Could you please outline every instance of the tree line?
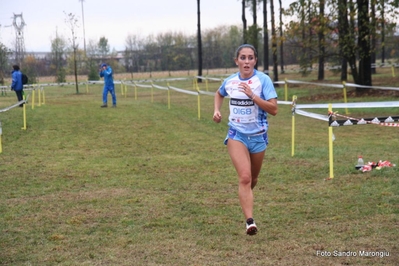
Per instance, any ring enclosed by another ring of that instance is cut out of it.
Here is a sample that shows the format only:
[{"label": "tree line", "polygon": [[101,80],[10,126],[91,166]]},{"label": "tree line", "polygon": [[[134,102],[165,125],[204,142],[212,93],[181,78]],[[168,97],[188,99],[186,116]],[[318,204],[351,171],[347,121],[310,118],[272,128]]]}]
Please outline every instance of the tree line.
[{"label": "tree line", "polygon": [[[223,25],[210,29],[201,30],[200,0],[197,0],[198,29],[197,34],[191,35],[173,31],[146,36],[131,33],[126,37],[124,51],[111,50],[105,35],[98,40],[90,40],[84,50],[78,47],[76,29],[78,21],[74,14],[66,14],[66,23],[72,32],[68,37],[56,35],[51,41],[51,52],[44,58],[37,58],[32,55],[27,55],[19,63],[34,83],[36,77],[45,76],[54,76],[56,82],[64,82],[67,74],[87,75],[89,79],[98,79],[99,64],[105,61],[113,67],[116,72],[129,72],[134,79],[134,73],[143,72],[186,70],[198,69],[201,74],[203,69],[226,68],[235,67],[233,59],[235,50],[242,43],[250,43],[258,49],[258,66],[267,71],[272,68],[273,80],[278,81],[278,73],[284,73],[286,65],[297,64],[305,76],[309,71],[318,71],[318,79],[323,81],[325,66],[338,66],[342,80],[348,80],[348,71],[357,85],[372,85],[371,74],[375,69],[371,67],[378,60],[382,63],[397,63],[399,50],[399,32],[396,22],[399,0],[388,1],[384,0],[338,0],[299,0],[291,3],[288,8],[283,8],[281,0],[276,8],[273,0],[241,0],[242,20],[241,25]],[[12,62],[12,50],[0,43],[0,82],[6,73],[9,73]],[[259,24],[258,13],[262,14],[262,22]],[[248,23],[247,18],[253,21]]]}]

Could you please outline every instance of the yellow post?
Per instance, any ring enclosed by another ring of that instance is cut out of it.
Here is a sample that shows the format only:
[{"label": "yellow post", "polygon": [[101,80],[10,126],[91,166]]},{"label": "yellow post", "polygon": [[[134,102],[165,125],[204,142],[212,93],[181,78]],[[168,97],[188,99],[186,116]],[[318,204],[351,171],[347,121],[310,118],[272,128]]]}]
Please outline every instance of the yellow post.
[{"label": "yellow post", "polygon": [[44,106],[45,102],[45,92],[43,87],[42,89],[42,96],[43,98],[42,103]]},{"label": "yellow post", "polygon": [[198,100],[197,98],[198,104],[198,120],[200,120],[200,115],[201,111],[200,106],[200,94],[198,86],[196,89],[198,93]]},{"label": "yellow post", "polygon": [[127,97],[127,86],[128,85],[124,84],[125,98]]},{"label": "yellow post", "polygon": [[[26,130],[26,104],[23,104],[23,125],[22,129],[25,130]],[[22,97],[25,99],[25,96]]]},{"label": "yellow post", "polygon": [[123,96],[124,95],[123,86],[123,82],[122,79],[120,85],[121,83],[121,95]]},{"label": "yellow post", "polygon": [[167,83],[168,91],[168,109],[170,109],[170,94],[169,83]]},{"label": "yellow post", "polygon": [[154,87],[151,87],[151,101],[153,104],[154,100]]},{"label": "yellow post", "polygon": [[35,94],[35,89],[33,89],[32,92],[32,111],[34,108]]},{"label": "yellow post", "polygon": [[41,88],[39,88],[38,91],[38,106],[41,106]]},{"label": "yellow post", "polygon": [[395,70],[393,65],[391,66],[392,72],[392,77],[395,77]]},{"label": "yellow post", "polygon": [[294,95],[292,101],[293,101],[292,104],[293,105],[292,110],[292,150],[291,154],[292,158],[294,156],[295,146],[295,109],[297,98],[298,97]]},{"label": "yellow post", "polygon": [[153,82],[151,82],[151,86],[152,84],[151,89],[151,103],[153,103],[154,99],[153,100],[154,89]]},{"label": "yellow post", "polygon": [[[344,103],[347,103],[347,96],[346,83],[345,81],[341,82],[343,83],[343,89]],[[345,113],[348,114],[349,114],[348,111],[347,106],[345,109]]]},{"label": "yellow post", "polygon": [[[329,128],[329,154],[330,172],[330,177],[327,179],[331,179],[334,178],[333,167],[333,130],[332,126],[329,125],[328,130]],[[332,105],[330,102],[328,109],[329,113],[332,112]]]},{"label": "yellow post", "polygon": [[89,93],[88,84],[88,79],[86,82],[86,93],[88,94]]},{"label": "yellow post", "polygon": [[287,79],[285,79],[285,86],[284,84],[285,88],[284,87],[285,91],[284,94],[285,92],[285,101],[289,100],[288,99],[288,86]]},{"label": "yellow post", "polygon": [[0,153],[2,153],[2,129],[1,120],[0,123]]},{"label": "yellow post", "polygon": [[208,79],[207,78],[205,79],[206,85],[206,91],[209,91],[208,86]]},{"label": "yellow post", "polygon": [[134,85],[135,83],[134,90],[135,100],[137,100],[137,86],[135,82]]}]

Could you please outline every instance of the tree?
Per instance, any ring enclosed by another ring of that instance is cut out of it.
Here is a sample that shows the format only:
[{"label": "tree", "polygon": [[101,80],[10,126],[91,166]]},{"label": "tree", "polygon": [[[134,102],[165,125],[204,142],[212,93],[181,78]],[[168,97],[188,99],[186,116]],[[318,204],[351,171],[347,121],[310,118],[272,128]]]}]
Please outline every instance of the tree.
[{"label": "tree", "polygon": [[[258,50],[259,43],[258,39],[258,36],[261,29],[259,27],[258,29],[257,20],[257,0],[250,0],[251,11],[253,18],[253,24],[249,27],[248,34],[248,43],[252,44],[254,47],[257,52]],[[258,65],[258,60],[253,68],[257,69]]]},{"label": "tree", "polygon": [[385,62],[385,0],[382,0],[381,3],[381,61],[383,65]]},{"label": "tree", "polygon": [[24,63],[24,67],[23,71],[29,78],[29,84],[33,84],[37,83],[37,78],[38,74],[37,71],[39,63],[37,59],[33,56],[31,55],[29,55],[25,57],[23,63]]},{"label": "tree", "polygon": [[[359,56],[359,78],[357,84],[361,85],[372,86],[371,72],[370,37],[370,30],[369,23],[370,25],[369,14],[369,0],[357,0],[358,12],[357,20],[358,22],[358,30],[359,34],[358,38]],[[356,90],[360,92],[366,89],[358,87]]]},{"label": "tree", "polygon": [[58,34],[56,31],[56,35],[55,39],[51,40],[51,66],[54,70],[56,78],[55,77],[56,82],[57,82],[61,83],[66,81],[66,73],[64,65],[65,64],[66,42],[66,41],[62,36],[58,36]]},{"label": "tree", "polygon": [[267,13],[267,0],[263,0],[263,44],[264,42],[263,49],[264,53],[263,58],[264,58],[263,62],[264,70],[265,73],[268,73],[269,65],[269,37],[268,32]]},{"label": "tree", "polygon": [[173,69],[173,60],[175,51],[173,48],[174,46],[173,33],[169,32],[170,33],[158,34],[156,38],[159,46],[160,46],[161,52],[161,65],[162,69],[166,70],[169,72],[169,76],[171,76],[171,72]]},{"label": "tree", "polygon": [[125,55],[124,53],[125,61],[125,67],[127,71],[131,73],[131,77],[133,80],[133,73],[135,68],[137,72],[138,71],[139,65],[140,51],[144,49],[144,40],[139,35],[135,35],[129,34],[125,41]]},{"label": "tree", "polygon": [[[202,41],[201,30],[200,11],[200,0],[197,0],[197,37],[198,55],[198,76],[202,76],[202,64],[203,60],[202,55]],[[198,82],[202,82],[202,79],[198,78]]]},{"label": "tree", "polygon": [[279,0],[279,4],[280,24],[279,22],[280,28],[280,61],[281,73],[284,73],[284,48],[283,25],[283,15],[282,0]]},{"label": "tree", "polygon": [[342,58],[341,65],[341,81],[347,81],[347,71],[348,61],[347,52],[348,48],[345,45],[345,36],[347,36],[349,31],[348,13],[347,4],[348,6],[347,0],[338,0],[338,28],[339,36],[338,34],[339,42],[339,57]]},{"label": "tree", "polygon": [[242,0],[242,15],[241,19],[242,17],[243,29],[243,43],[246,44],[247,42],[247,22],[245,12],[246,5],[245,0]]},{"label": "tree", "polygon": [[348,30],[349,30],[348,34],[344,35],[344,41],[343,45],[346,46],[345,52],[344,54],[346,57],[349,63],[350,70],[355,83],[359,82],[358,70],[356,62],[357,61],[357,57],[356,57],[358,50],[355,43],[356,35],[355,30],[356,32],[355,13],[355,6],[353,2],[353,0],[349,0],[349,17]]},{"label": "tree", "polygon": [[370,9],[371,7],[371,14],[370,12],[371,18],[371,23],[370,27],[371,27],[370,31],[371,31],[370,38],[370,42],[371,48],[370,46],[371,52],[371,56],[370,60],[372,65],[374,65],[375,66],[371,68],[372,75],[376,73],[376,54],[377,28],[376,8],[377,2],[376,0],[371,0],[371,4]]},{"label": "tree", "polygon": [[4,44],[0,42],[0,84],[3,85],[4,85],[4,79],[5,73],[9,72],[10,66],[9,68],[8,61],[8,56],[13,52],[8,48],[4,45]]},{"label": "tree", "polygon": [[324,35],[325,27],[325,14],[324,10],[325,6],[325,0],[320,0],[319,3],[319,12],[318,27],[319,25],[318,32],[318,47],[319,51],[318,72],[318,80],[324,80],[324,73],[325,53],[325,33]]},{"label": "tree", "polygon": [[78,21],[73,13],[68,13],[67,15],[64,11],[67,17],[65,20],[68,26],[71,31],[71,37],[70,41],[72,45],[73,54],[74,70],[75,80],[76,92],[78,95],[79,91],[78,83],[77,62],[77,52],[78,46],[76,33],[76,29],[78,26]]},{"label": "tree", "polygon": [[91,39],[90,39],[86,48],[86,56],[87,64],[89,69],[88,76],[88,80],[98,80],[100,79],[99,74],[99,60],[101,59],[98,59],[99,55],[98,49],[98,45],[95,40]]},{"label": "tree", "polygon": [[232,59],[237,48],[239,46],[242,44],[242,33],[241,29],[237,26],[230,26],[226,27],[219,27],[215,30],[222,34],[220,37],[221,44],[220,47],[222,54],[221,62],[221,66],[220,67],[226,68],[230,68],[235,66],[234,61]]},{"label": "tree", "polygon": [[103,60],[106,59],[110,52],[110,45],[108,43],[108,39],[104,37],[102,37],[99,39],[98,46],[98,51],[100,55]]},{"label": "tree", "polygon": [[278,81],[278,67],[277,48],[277,43],[276,28],[275,24],[274,5],[273,0],[270,0],[271,17],[272,37],[272,47],[273,67],[273,81]]}]

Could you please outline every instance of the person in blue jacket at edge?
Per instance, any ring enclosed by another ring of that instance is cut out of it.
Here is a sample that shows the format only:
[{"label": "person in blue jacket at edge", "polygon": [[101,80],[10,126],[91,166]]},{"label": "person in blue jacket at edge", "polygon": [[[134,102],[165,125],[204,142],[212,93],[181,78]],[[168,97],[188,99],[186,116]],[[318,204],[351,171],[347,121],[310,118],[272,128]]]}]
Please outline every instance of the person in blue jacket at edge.
[{"label": "person in blue jacket at edge", "polygon": [[[22,101],[23,99],[23,91],[22,74],[18,65],[13,65],[11,90],[14,90],[17,96],[18,102]],[[18,106],[23,107],[23,103]]]},{"label": "person in blue jacket at edge", "polygon": [[103,100],[103,105],[100,107],[104,108],[108,106],[107,101],[108,93],[110,93],[112,97],[112,101],[113,103],[112,107],[116,107],[116,97],[114,84],[113,77],[113,71],[111,67],[104,63],[101,66],[100,70],[99,75],[104,78]]}]

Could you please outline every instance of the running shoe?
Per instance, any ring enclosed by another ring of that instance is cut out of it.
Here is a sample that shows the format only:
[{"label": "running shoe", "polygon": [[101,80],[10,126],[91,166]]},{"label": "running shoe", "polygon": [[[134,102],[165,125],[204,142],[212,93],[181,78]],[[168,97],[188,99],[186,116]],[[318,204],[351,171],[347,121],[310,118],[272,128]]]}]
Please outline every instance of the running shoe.
[{"label": "running shoe", "polygon": [[253,219],[254,218],[249,218],[248,220],[247,218],[246,225],[246,233],[249,235],[255,235],[257,232],[257,227]]}]

